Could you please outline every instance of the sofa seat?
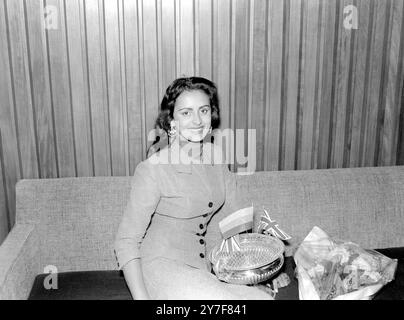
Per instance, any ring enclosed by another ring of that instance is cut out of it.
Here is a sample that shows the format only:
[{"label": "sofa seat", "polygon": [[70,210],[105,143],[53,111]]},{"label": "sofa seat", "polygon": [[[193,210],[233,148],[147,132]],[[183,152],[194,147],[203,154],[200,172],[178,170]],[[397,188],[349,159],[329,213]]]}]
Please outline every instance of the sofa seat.
[{"label": "sofa seat", "polygon": [[[131,295],[121,271],[114,270],[110,271],[94,271],[72,272],[58,273],[58,289],[45,289],[43,284],[46,274],[41,274],[36,277],[31,291],[29,297],[30,300],[127,300],[131,299]],[[373,300],[404,300],[404,248],[393,248],[389,249],[380,249],[379,251],[389,257],[398,259],[398,265],[394,280],[382,288],[375,296]],[[280,288],[275,300],[299,300],[297,279],[294,276],[295,263],[292,257],[287,257],[282,271],[287,273],[291,280],[291,282],[286,288]]]},{"label": "sofa seat", "polygon": [[44,284],[44,280],[47,274],[41,274],[36,277],[28,299],[31,300],[131,300],[132,298],[129,290],[127,286],[122,272],[115,270],[110,271],[85,271],[67,272],[59,273],[58,278],[57,289],[45,289]]}]

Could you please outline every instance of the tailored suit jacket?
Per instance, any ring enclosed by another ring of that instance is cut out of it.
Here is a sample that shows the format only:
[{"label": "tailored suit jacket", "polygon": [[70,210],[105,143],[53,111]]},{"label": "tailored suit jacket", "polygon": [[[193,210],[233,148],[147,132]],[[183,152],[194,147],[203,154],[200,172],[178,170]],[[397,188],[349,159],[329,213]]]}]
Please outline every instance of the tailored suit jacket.
[{"label": "tailored suit jacket", "polygon": [[123,268],[132,259],[150,260],[156,257],[163,257],[179,261],[196,268],[211,270],[211,266],[207,257],[210,249],[222,240],[218,225],[220,220],[241,207],[236,196],[236,183],[235,174],[230,172],[225,162],[220,147],[209,142],[204,142],[203,149],[203,161],[199,163],[192,162],[187,152],[174,143],[162,149],[137,165],[132,181],[132,186],[129,200],[116,235],[114,247],[119,269]]}]

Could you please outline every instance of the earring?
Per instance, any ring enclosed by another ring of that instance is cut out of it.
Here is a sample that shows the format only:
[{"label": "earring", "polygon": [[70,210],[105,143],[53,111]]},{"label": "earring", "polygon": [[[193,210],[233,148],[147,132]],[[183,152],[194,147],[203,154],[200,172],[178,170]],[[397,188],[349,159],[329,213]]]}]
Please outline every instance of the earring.
[{"label": "earring", "polygon": [[168,132],[168,134],[171,138],[172,137],[176,135],[176,130],[175,126],[171,126],[171,128]]},{"label": "earring", "polygon": [[210,127],[208,133],[211,134],[212,132],[212,127]]}]

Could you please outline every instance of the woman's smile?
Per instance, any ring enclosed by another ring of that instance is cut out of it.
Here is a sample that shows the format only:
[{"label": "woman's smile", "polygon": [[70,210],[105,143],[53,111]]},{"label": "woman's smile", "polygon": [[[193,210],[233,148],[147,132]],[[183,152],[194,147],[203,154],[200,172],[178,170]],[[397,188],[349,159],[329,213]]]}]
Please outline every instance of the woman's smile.
[{"label": "woman's smile", "polygon": [[209,131],[211,124],[211,111],[210,100],[207,94],[200,90],[193,90],[191,91],[185,91],[176,99],[174,110],[174,117],[175,125],[178,131],[179,136],[181,140],[187,140],[193,142],[198,142],[202,141]]}]

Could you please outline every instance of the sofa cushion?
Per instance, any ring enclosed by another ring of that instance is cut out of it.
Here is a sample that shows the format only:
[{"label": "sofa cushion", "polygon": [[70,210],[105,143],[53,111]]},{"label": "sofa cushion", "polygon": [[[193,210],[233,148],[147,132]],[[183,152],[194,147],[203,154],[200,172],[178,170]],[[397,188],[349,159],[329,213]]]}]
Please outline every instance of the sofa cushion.
[{"label": "sofa cushion", "polygon": [[[58,274],[58,289],[45,289],[43,284],[46,274],[37,275],[29,297],[30,300],[127,300],[131,299],[131,294],[126,284],[122,271],[99,271],[67,272]],[[377,250],[389,257],[398,259],[398,265],[394,280],[382,288],[374,297],[375,300],[404,300],[404,247],[402,248],[394,248]],[[282,272],[286,272],[291,279],[291,283],[286,287],[280,289],[276,297],[277,300],[299,300],[297,279],[294,276],[295,265],[292,257],[286,257]]]},{"label": "sofa cushion", "polygon": [[31,300],[131,300],[132,298],[129,290],[127,286],[122,271],[111,270],[113,271],[94,271],[72,272],[59,273],[57,280],[57,289],[45,289],[44,285],[44,281],[47,274],[41,274],[36,277],[28,299]]}]

